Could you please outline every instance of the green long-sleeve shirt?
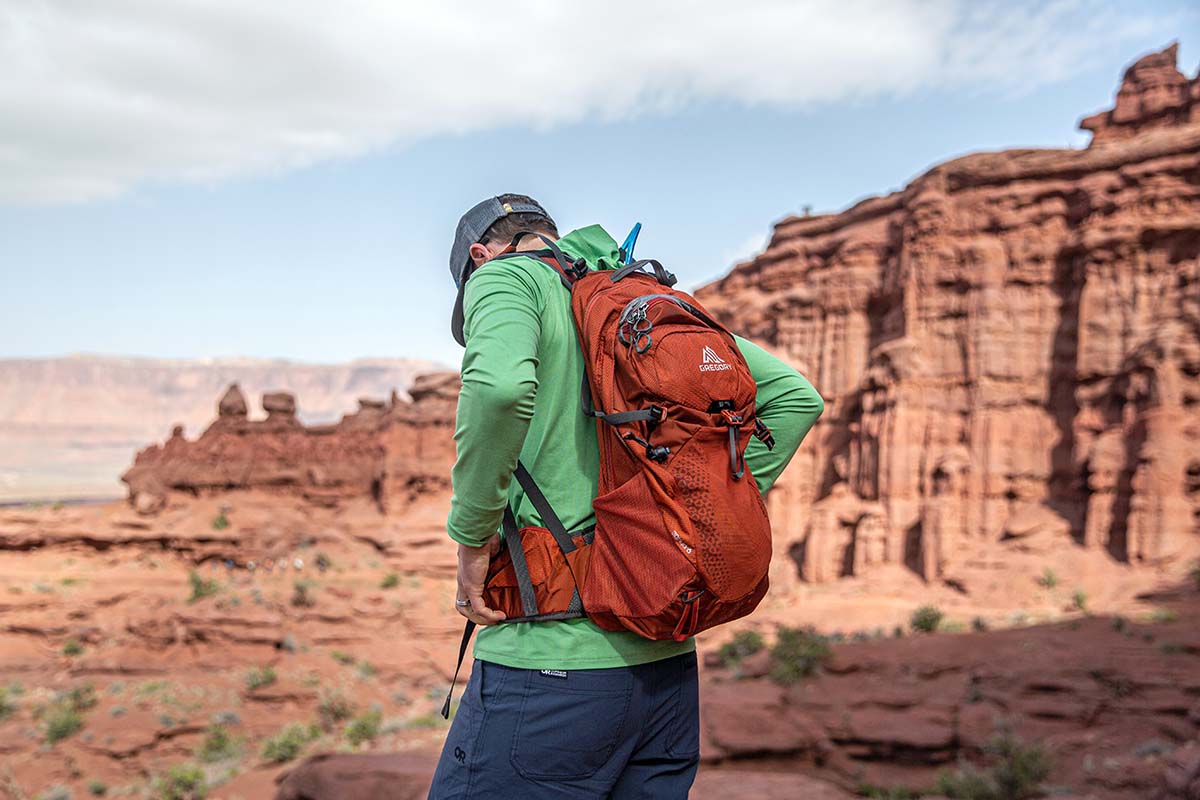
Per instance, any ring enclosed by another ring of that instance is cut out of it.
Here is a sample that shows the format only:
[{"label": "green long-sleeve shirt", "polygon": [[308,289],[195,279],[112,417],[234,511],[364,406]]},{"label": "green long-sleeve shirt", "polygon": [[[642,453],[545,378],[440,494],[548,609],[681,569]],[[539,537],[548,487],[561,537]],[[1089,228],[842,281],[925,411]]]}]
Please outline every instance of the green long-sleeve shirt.
[{"label": "green long-sleeve shirt", "polygon": [[[541,520],[512,476],[518,457],[530,470],[568,531],[594,524],[591,504],[598,487],[599,454],[595,423],[579,411],[579,388],[585,368],[577,341],[568,294],[555,271],[533,258],[509,258],[488,263],[471,277],[464,292],[465,346],[456,431],[457,458],[452,475],[454,493],[447,527],[452,540],[479,547],[498,531],[505,504],[511,502],[520,525],[541,525]],[[502,624],[481,629],[476,642],[475,658],[519,668],[574,669],[628,666],[669,657],[694,649],[694,642],[653,642],[628,632],[606,632],[584,619],[562,621]],[[737,342],[757,383],[756,412],[776,438],[773,451],[754,438],[746,448],[746,461],[762,492],[773,484],[823,410],[823,399],[803,376],[756,345],[738,337]],[[583,257],[592,268],[613,268],[618,262],[618,246],[600,226],[588,226],[564,236],[557,244],[572,258]]]}]

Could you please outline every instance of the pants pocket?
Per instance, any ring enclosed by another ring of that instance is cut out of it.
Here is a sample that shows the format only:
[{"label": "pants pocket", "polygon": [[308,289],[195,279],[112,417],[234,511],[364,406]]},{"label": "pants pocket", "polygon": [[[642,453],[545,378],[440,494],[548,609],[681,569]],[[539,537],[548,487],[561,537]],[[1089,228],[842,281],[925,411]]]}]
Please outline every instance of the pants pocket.
[{"label": "pants pocket", "polygon": [[632,691],[632,677],[627,669],[570,671],[567,678],[542,676],[538,671],[529,671],[525,696],[515,730],[511,758],[513,766],[524,778],[531,780],[577,780],[589,778],[609,761],[621,740]]},{"label": "pants pocket", "polygon": [[674,722],[667,737],[665,749],[669,755],[675,758],[698,758],[700,745],[699,702],[697,657],[694,652],[676,658],[679,663],[678,688]]}]

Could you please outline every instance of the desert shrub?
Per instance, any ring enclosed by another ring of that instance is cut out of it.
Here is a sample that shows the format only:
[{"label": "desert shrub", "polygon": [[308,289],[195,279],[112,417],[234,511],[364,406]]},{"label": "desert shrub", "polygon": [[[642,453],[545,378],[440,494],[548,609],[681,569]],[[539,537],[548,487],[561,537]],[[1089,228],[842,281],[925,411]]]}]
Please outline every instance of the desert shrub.
[{"label": "desert shrub", "polygon": [[275,683],[277,679],[276,673],[272,667],[269,666],[265,667],[251,669],[246,676],[246,684],[248,689],[252,691]]},{"label": "desert shrub", "polygon": [[81,642],[73,638],[69,638],[64,644],[62,650],[63,654],[67,656],[75,656],[82,653],[84,648]]},{"label": "desert shrub", "polygon": [[935,632],[939,627],[943,618],[943,614],[937,607],[930,605],[923,605],[916,609],[911,616],[910,621],[911,628],[915,631],[927,633]]},{"label": "desert shrub", "polygon": [[284,763],[295,759],[307,744],[314,737],[313,732],[309,727],[298,723],[292,723],[284,728],[279,734],[266,740],[263,745],[262,756],[265,760],[274,763]]},{"label": "desert shrub", "polygon": [[58,785],[47,789],[36,796],[36,800],[72,800],[72,794],[70,789],[65,786]]},{"label": "desert shrub", "polygon": [[226,760],[236,756],[239,748],[237,740],[233,737],[224,725],[214,723],[207,728],[204,739],[195,751],[196,759],[206,763],[212,763]]},{"label": "desert shrub", "polygon": [[207,796],[208,788],[204,772],[198,765],[180,764],[172,767],[163,775],[155,779],[152,788],[154,800],[203,800]]},{"label": "desert shrub", "polygon": [[94,707],[98,703],[95,690],[91,683],[89,683],[71,688],[60,697],[60,702],[64,702],[72,708],[78,711],[86,710]]},{"label": "desert shrub", "polygon": [[107,794],[108,788],[104,782],[97,780],[91,780],[88,785],[88,790],[91,795],[96,796],[104,796]]},{"label": "desert shrub", "polygon": [[229,528],[230,522],[224,511],[222,511],[212,520],[212,528],[217,531],[221,531]]},{"label": "desert shrub", "polygon": [[811,628],[801,629],[782,627],[778,631],[776,641],[770,652],[770,677],[780,684],[792,684],[814,674],[831,655],[828,640]]},{"label": "desert shrub", "polygon": [[195,602],[206,597],[217,594],[219,590],[219,585],[215,580],[209,579],[204,579],[195,569],[188,572],[188,578],[191,590],[188,602]]},{"label": "desert shrub", "polygon": [[355,658],[351,655],[339,650],[333,650],[330,654],[332,658],[340,664],[345,665],[350,665],[355,662]]},{"label": "desert shrub", "polygon": [[1170,609],[1160,608],[1155,608],[1147,617],[1147,621],[1154,624],[1163,624],[1173,622],[1178,619],[1178,614]]},{"label": "desert shrub", "polygon": [[320,696],[317,708],[318,719],[321,726],[324,730],[331,730],[338,724],[351,718],[354,713],[354,706],[340,690],[323,691]]},{"label": "desert shrub", "polygon": [[1058,577],[1052,568],[1046,567],[1041,576],[1037,579],[1037,583],[1044,588],[1051,589],[1055,588],[1058,584]]},{"label": "desert shrub", "polygon": [[1072,603],[1074,608],[1080,611],[1087,611],[1087,595],[1082,589],[1077,589],[1072,596]]},{"label": "desert shrub", "polygon": [[345,730],[345,737],[350,744],[355,747],[372,740],[378,736],[382,725],[382,712],[377,709],[373,709],[350,721]]},{"label": "desert shrub", "polygon": [[[432,713],[426,713],[412,717],[405,721],[404,727],[410,729],[427,729],[439,727],[447,723],[440,714]],[[456,711],[457,703],[452,711]],[[451,719],[453,719],[454,714],[452,712]]]},{"label": "desert shrub", "polygon": [[48,744],[54,744],[73,735],[83,727],[84,721],[82,712],[94,707],[97,702],[94,688],[90,683],[70,689],[57,695],[53,703],[46,707],[39,708],[36,713],[41,721],[45,738]]},{"label": "desert shrub", "polygon": [[944,772],[939,775],[937,788],[939,792],[952,800],[1026,800],[1040,795],[1041,785],[1050,774],[1050,759],[1039,745],[1026,745],[1010,732],[1002,732],[989,741],[984,750],[988,765],[983,770],[966,764],[951,772]]},{"label": "desert shrub", "polygon": [[365,661],[360,661],[355,668],[359,678],[363,680],[368,680],[376,674],[377,668],[369,662]]},{"label": "desert shrub", "polygon": [[43,721],[44,735],[47,743],[54,744],[71,736],[83,727],[83,718],[81,713],[74,708],[64,704],[56,704],[44,712]]},{"label": "desert shrub", "polygon": [[984,618],[978,616],[973,618],[971,625],[973,631],[978,632],[984,632],[988,630],[989,626],[987,622]]},{"label": "desert shrub", "polygon": [[4,720],[13,714],[17,708],[17,703],[15,699],[15,694],[11,687],[0,687],[0,720]]},{"label": "desert shrub", "polygon": [[296,580],[293,585],[293,593],[291,599],[291,605],[298,607],[311,607],[315,605],[315,597],[313,593],[315,586],[313,582],[305,580]]},{"label": "desert shrub", "polygon": [[1196,590],[1200,592],[1200,560],[1193,562],[1189,571],[1189,576],[1193,583]]},{"label": "desert shrub", "polygon": [[761,651],[766,646],[763,637],[755,631],[749,630],[745,630],[737,632],[730,641],[722,645],[718,652],[718,656],[723,664],[727,667],[734,667],[745,658]]},{"label": "desert shrub", "polygon": [[326,571],[332,567],[332,561],[324,552],[318,552],[315,557],[314,562],[317,569],[322,572]]},{"label": "desert shrub", "polygon": [[394,588],[399,585],[400,579],[398,574],[394,572],[389,572],[383,579],[381,583],[381,589],[387,589]]}]

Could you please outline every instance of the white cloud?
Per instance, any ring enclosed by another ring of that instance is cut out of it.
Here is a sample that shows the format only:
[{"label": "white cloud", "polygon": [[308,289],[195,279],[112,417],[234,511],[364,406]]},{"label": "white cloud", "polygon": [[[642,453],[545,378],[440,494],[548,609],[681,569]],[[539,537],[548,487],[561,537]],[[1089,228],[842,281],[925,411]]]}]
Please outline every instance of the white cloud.
[{"label": "white cloud", "polygon": [[118,194],[145,182],[218,180],[287,169],[427,137],[513,125],[555,126],[585,118],[620,118],[714,100],[795,108],[936,86],[1018,89],[1063,77],[1156,22],[1146,15],[1109,12],[1096,0],[980,3],[973,0],[838,0],[834,1],[614,0],[598,3],[529,0],[402,3],[397,0],[250,2],[243,0],[5,0],[0,6],[0,202],[24,204],[81,201]]}]

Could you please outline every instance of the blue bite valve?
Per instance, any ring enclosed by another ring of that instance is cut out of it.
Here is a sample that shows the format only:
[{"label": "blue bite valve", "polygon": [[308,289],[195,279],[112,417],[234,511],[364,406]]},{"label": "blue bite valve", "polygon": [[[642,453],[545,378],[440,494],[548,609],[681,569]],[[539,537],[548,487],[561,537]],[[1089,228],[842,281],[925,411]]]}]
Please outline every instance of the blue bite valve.
[{"label": "blue bite valve", "polygon": [[623,264],[630,264],[633,260],[633,251],[642,226],[641,222],[636,222],[620,248],[620,252],[623,258]]}]

